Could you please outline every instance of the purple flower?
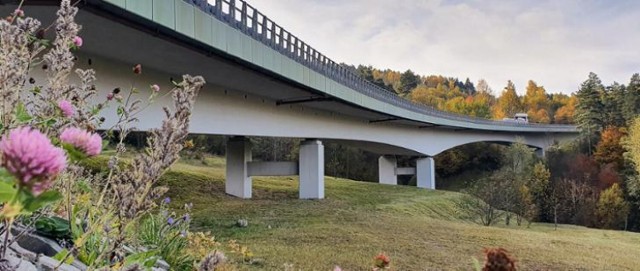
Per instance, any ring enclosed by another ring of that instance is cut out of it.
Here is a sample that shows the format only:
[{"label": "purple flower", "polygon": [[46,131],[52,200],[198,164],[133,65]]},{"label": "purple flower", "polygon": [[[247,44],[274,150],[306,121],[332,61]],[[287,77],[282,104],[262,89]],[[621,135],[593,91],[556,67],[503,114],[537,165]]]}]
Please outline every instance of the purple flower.
[{"label": "purple flower", "polygon": [[171,201],[170,197],[166,197],[163,201],[164,204],[169,204]]},{"label": "purple flower", "polygon": [[108,101],[111,101],[114,97],[114,93],[108,93],[106,97]]},{"label": "purple flower", "polygon": [[167,224],[169,225],[173,225],[174,223],[174,219],[171,217],[170,216],[167,220]]},{"label": "purple flower", "polygon": [[160,87],[156,84],[154,84],[150,86],[153,91],[157,93],[158,92],[160,91]]},{"label": "purple flower", "polygon": [[65,117],[69,118],[73,116],[75,112],[75,108],[74,107],[69,101],[65,100],[62,100],[58,102],[58,106],[62,112]]},{"label": "purple flower", "polygon": [[83,39],[81,37],[77,36],[76,35],[73,39],[73,44],[78,47],[81,47],[83,44]]},{"label": "purple flower", "polygon": [[19,179],[19,186],[30,188],[32,194],[37,195],[43,192],[51,186],[56,176],[65,169],[67,164],[65,152],[60,148],[55,147],[47,137],[38,130],[27,127],[21,127],[12,130],[0,140],[0,150],[2,157],[1,165],[5,167],[11,173]]},{"label": "purple flower", "polygon": [[71,144],[76,148],[82,151],[89,156],[93,156],[97,155],[101,152],[102,146],[102,138],[97,134],[93,133],[74,127],[70,128],[67,128],[63,130],[60,136],[60,140],[64,143]]},{"label": "purple flower", "polygon": [[185,222],[189,222],[190,220],[190,216],[188,213],[183,215],[183,219]]},{"label": "purple flower", "polygon": [[24,17],[24,11],[20,9],[15,9],[14,11],[14,15],[20,17]]}]

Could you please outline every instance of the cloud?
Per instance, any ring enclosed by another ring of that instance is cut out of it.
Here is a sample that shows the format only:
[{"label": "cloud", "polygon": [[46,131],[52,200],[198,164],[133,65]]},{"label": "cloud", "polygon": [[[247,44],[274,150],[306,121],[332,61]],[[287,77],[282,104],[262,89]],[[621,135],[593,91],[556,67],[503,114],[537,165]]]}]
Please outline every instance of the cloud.
[{"label": "cloud", "polygon": [[404,0],[390,1],[354,0],[350,1],[330,0],[249,0],[248,2],[277,23],[336,62],[370,65],[402,71],[411,69],[421,74],[438,74],[476,81],[485,78],[494,90],[501,90],[509,79],[515,82],[518,92],[523,93],[528,79],[546,87],[548,91],[569,93],[577,90],[590,71],[596,72],[606,85],[616,81],[626,84],[633,73],[640,71],[640,1],[551,1],[486,1]]}]

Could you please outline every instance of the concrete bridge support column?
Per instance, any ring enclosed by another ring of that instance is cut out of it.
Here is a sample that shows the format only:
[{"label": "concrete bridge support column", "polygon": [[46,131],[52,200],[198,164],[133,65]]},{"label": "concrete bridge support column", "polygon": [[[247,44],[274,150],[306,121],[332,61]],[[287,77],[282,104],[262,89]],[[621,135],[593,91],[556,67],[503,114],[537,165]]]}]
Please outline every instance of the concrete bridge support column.
[{"label": "concrete bridge support column", "polygon": [[433,157],[424,157],[422,158],[418,158],[416,162],[416,171],[417,187],[431,189],[435,189],[435,163]]},{"label": "concrete bridge support column", "polygon": [[535,150],[535,153],[538,158],[544,159],[545,157],[545,149],[541,148],[539,148]]},{"label": "concrete bridge support column", "polygon": [[378,161],[379,171],[379,183],[386,184],[397,185],[397,176],[396,172],[397,164],[397,159],[393,156],[388,155],[384,155],[379,157]]},{"label": "concrete bridge support column", "polygon": [[299,161],[299,199],[324,199],[324,147],[321,141],[316,139],[310,139],[302,142],[300,146]]},{"label": "concrete bridge support column", "polygon": [[242,137],[234,137],[229,139],[226,146],[226,171],[225,192],[230,195],[247,199],[252,197],[252,180],[248,173],[248,162],[250,162],[252,157],[251,152],[251,144],[248,138]]}]

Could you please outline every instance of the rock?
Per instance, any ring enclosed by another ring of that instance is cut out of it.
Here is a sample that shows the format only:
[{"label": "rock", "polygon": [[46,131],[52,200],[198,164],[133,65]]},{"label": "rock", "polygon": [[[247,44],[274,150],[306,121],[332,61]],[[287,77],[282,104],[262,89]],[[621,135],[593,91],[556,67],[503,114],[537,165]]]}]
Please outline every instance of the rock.
[{"label": "rock", "polygon": [[17,255],[31,262],[35,262],[37,259],[37,254],[28,250],[25,249],[20,246],[19,246],[17,242],[15,242],[10,245],[10,249],[16,253],[16,255]]},{"label": "rock", "polygon": [[[32,252],[36,254],[43,254],[50,257],[54,256],[63,249],[58,243],[50,239],[33,234],[29,233],[25,233],[16,240],[18,245],[23,248],[28,248]],[[18,229],[16,230],[11,230],[15,237],[16,236],[23,231]]]},{"label": "rock", "polygon": [[66,264],[61,264],[61,266],[59,261],[49,257],[45,256],[40,256],[36,264],[40,269],[40,270],[47,271],[79,271],[81,270],[73,266]]},{"label": "rock", "polygon": [[[21,259],[17,257],[16,256],[10,249],[5,256],[5,257],[7,261],[3,263],[0,263],[0,265],[5,264],[12,268],[7,270],[13,270],[13,268],[17,268],[14,270],[27,271],[37,271],[37,268],[32,263],[25,259]],[[3,268],[1,267],[0,267],[1,270]]]},{"label": "rock", "polygon": [[247,227],[248,225],[248,221],[245,219],[240,219],[236,222],[236,226],[241,227]]},{"label": "rock", "polygon": [[156,268],[160,270],[170,270],[170,265],[165,261],[161,259],[160,259],[158,260],[157,260],[154,266]]}]

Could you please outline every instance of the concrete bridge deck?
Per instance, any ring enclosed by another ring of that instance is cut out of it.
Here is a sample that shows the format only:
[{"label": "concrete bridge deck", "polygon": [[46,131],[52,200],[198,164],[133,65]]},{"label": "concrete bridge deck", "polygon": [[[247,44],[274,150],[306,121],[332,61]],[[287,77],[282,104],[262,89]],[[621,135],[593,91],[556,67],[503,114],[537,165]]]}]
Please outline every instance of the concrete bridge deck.
[{"label": "concrete bridge deck", "polygon": [[[136,79],[139,88],[145,84],[159,84],[165,91],[171,87],[170,80],[180,78],[181,74],[202,74],[209,83],[198,99],[191,126],[194,133],[238,136],[228,147],[227,193],[241,197],[251,197],[251,175],[286,173],[300,175],[301,198],[322,198],[324,167],[322,140],[333,140],[349,144],[384,155],[410,155],[416,157],[416,168],[412,171],[418,176],[418,187],[435,188],[433,156],[452,147],[478,141],[513,142],[520,136],[529,146],[544,149],[554,143],[575,137],[578,132],[576,126],[558,125],[524,124],[472,118],[440,111],[413,103],[367,82],[334,62],[291,34],[243,1],[217,0],[212,6],[201,0],[88,0],[79,2],[78,21],[83,27],[84,42],[77,66],[96,69],[98,76],[98,87],[104,96],[115,87],[127,88],[131,84],[130,66],[141,62],[145,68],[142,78]],[[284,164],[259,165],[251,162],[250,145],[242,136],[292,137],[305,139],[297,168]],[[25,13],[46,22],[54,22],[56,0],[52,0],[26,1]],[[397,168],[390,156],[382,156],[379,162],[381,183],[395,183],[394,177],[409,171]],[[141,114],[138,128],[147,129],[158,126],[160,120],[159,108],[169,101],[161,100]],[[16,1],[0,0],[0,9],[6,13],[13,11]],[[109,117],[115,116],[115,108],[106,110],[107,121],[104,125],[111,125]]]}]

